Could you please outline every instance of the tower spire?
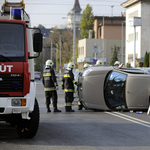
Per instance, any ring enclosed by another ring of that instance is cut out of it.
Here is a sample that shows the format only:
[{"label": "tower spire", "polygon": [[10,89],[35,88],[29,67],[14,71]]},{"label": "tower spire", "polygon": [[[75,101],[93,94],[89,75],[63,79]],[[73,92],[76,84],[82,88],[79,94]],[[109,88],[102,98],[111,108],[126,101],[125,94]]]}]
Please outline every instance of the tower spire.
[{"label": "tower spire", "polygon": [[82,9],[81,8],[79,2],[79,0],[75,0],[74,6],[73,6],[72,10],[76,13],[80,13]]}]

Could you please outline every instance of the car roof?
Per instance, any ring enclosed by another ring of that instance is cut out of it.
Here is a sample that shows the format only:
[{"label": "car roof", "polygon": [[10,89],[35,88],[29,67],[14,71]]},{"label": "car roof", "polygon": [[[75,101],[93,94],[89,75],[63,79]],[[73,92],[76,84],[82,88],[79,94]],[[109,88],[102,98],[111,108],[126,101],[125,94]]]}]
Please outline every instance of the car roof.
[{"label": "car roof", "polygon": [[95,66],[87,68],[90,69],[93,71],[98,71],[103,70],[107,71],[111,70],[109,71],[113,70],[117,70],[121,72],[123,72],[135,74],[148,74],[148,73],[150,69],[149,70],[144,68],[119,68],[112,66]]},{"label": "car roof", "polygon": [[143,70],[134,68],[120,68],[119,70],[124,72],[136,74],[145,74],[145,72]]}]

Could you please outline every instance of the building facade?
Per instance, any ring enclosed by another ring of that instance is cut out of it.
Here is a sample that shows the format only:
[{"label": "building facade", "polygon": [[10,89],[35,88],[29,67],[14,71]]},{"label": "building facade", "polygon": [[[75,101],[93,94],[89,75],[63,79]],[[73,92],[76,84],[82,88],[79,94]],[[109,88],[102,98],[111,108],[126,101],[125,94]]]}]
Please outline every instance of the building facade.
[{"label": "building facade", "polygon": [[[111,17],[95,16],[94,27],[95,38],[91,39],[92,38],[79,40],[78,45],[78,57],[77,61],[79,65],[79,69],[81,69],[83,68],[83,64],[86,62],[90,64],[94,64],[94,61],[99,59],[103,61],[104,65],[109,65],[112,55],[113,55],[114,47],[116,47],[117,52],[119,61],[123,62],[124,64],[125,60],[125,22],[125,18],[124,16],[116,17]],[[91,37],[90,34],[89,32],[89,37]]]},{"label": "building facade", "polygon": [[[83,40],[79,40],[78,45],[78,57],[77,61],[79,65],[78,66],[81,71],[83,68],[84,63],[88,63],[92,65],[93,65],[96,63],[93,61],[98,60],[102,60],[104,63],[104,65],[108,66],[110,62],[111,58],[113,54],[113,53],[115,46],[118,54],[118,58],[120,61],[121,57],[121,53],[120,49],[121,45],[121,38],[120,40],[118,39],[81,39]],[[103,48],[105,44],[105,49],[103,52]]]},{"label": "building facade", "polygon": [[[135,49],[135,54],[136,60],[141,59],[139,60],[144,60],[144,58],[146,51],[149,52],[150,52],[150,0],[129,0],[121,4],[123,8],[126,8],[126,57],[125,59],[126,63],[131,63],[131,65],[133,65],[133,61],[134,47]],[[129,21],[134,17],[140,17],[141,19],[141,26],[136,26],[135,29],[132,25],[131,27]],[[136,35],[135,48],[134,45],[134,35]]]}]

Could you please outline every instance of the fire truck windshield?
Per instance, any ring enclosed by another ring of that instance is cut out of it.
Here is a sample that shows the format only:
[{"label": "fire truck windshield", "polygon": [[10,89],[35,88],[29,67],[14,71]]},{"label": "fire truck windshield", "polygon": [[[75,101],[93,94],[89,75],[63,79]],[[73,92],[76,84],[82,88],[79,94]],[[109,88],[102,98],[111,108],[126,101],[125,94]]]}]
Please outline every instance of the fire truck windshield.
[{"label": "fire truck windshield", "polygon": [[[0,55],[10,58],[12,60],[14,59],[15,61],[19,61],[20,59],[25,58],[25,45],[24,42],[25,44],[24,36],[25,38],[24,33],[24,26],[22,24],[6,23],[0,23]],[[7,62],[7,59],[6,60]]]}]

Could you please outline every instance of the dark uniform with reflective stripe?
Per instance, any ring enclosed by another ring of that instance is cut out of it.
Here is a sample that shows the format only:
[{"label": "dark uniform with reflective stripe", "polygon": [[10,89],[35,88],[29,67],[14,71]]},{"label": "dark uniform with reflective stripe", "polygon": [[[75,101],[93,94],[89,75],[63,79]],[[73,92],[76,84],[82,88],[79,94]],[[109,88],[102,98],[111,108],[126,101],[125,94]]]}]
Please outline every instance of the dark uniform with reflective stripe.
[{"label": "dark uniform with reflective stripe", "polygon": [[74,80],[74,73],[73,75],[72,70],[71,68],[67,68],[64,73],[62,81],[62,88],[65,92],[65,107],[66,111],[73,111],[72,108],[72,103],[74,99],[73,95],[74,91],[74,84],[77,84],[77,82],[78,81]]},{"label": "dark uniform with reflective stripe", "polygon": [[46,100],[46,106],[49,113],[50,111],[49,106],[51,103],[50,98],[52,98],[54,111],[58,110],[57,109],[57,95],[56,86],[58,86],[54,70],[49,66],[46,66],[45,70],[44,68],[43,77],[43,83],[45,92]]}]

